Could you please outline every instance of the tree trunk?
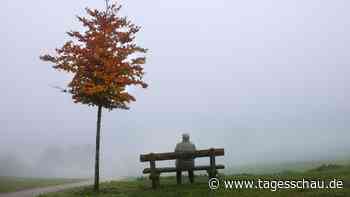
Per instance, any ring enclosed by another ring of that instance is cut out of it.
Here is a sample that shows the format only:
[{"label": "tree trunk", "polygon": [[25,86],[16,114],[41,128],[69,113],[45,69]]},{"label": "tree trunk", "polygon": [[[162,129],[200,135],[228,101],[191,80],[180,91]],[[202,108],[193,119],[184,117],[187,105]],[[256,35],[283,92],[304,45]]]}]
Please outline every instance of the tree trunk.
[{"label": "tree trunk", "polygon": [[95,191],[99,191],[99,168],[100,144],[100,137],[101,123],[102,105],[98,106],[97,119],[97,123],[96,140],[96,144],[95,161],[95,172],[94,185],[94,189]]}]

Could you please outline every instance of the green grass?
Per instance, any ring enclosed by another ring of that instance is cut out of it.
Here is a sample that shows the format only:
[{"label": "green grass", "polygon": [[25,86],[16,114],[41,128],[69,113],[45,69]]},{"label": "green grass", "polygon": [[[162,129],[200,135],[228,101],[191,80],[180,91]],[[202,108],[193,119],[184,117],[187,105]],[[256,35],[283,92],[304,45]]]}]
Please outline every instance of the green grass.
[{"label": "green grass", "polygon": [[176,185],[175,177],[161,177],[161,187],[156,190],[151,189],[151,182],[146,178],[141,178],[131,181],[113,181],[100,184],[102,185],[99,193],[93,192],[92,187],[87,187],[77,188],[57,193],[42,195],[39,197],[204,197],[208,196],[223,197],[252,197],[334,197],[350,197],[350,166],[323,166],[323,167],[301,173],[302,172],[289,172],[267,175],[241,175],[221,176],[220,179],[251,180],[263,179],[264,180],[300,180],[304,179],[315,180],[331,180],[335,179],[344,181],[344,189],[281,189],[274,192],[269,189],[240,189],[230,190],[221,188],[215,191],[211,191],[208,189],[206,176],[196,176],[196,183],[190,184],[187,182],[181,185]]},{"label": "green grass", "polygon": [[294,162],[266,163],[261,163],[253,165],[230,166],[229,166],[224,170],[225,174],[236,174],[240,173],[261,174],[269,174],[287,171],[305,172],[305,171],[316,168],[324,164],[328,164],[330,163],[340,165],[350,165],[350,161],[345,159],[337,159],[336,161],[332,160],[326,161],[328,160],[312,161],[298,161]]},{"label": "green grass", "polygon": [[29,178],[9,177],[0,177],[0,193],[3,193],[16,191],[41,187],[57,185],[67,183],[71,183],[75,182],[82,181],[82,179],[67,179],[59,178],[55,179],[51,178]]}]

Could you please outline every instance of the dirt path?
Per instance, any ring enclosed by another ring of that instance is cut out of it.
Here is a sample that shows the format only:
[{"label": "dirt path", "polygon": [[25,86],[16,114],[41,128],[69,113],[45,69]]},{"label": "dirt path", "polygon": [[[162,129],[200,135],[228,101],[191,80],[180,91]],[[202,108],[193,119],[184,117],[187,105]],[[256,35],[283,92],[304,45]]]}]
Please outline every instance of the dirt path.
[{"label": "dirt path", "polygon": [[67,184],[55,186],[46,187],[42,188],[32,189],[15,192],[0,194],[0,197],[35,197],[41,194],[46,193],[61,191],[63,190],[81,186],[84,186],[93,184],[93,182],[89,181],[85,181],[87,182],[83,182]]}]

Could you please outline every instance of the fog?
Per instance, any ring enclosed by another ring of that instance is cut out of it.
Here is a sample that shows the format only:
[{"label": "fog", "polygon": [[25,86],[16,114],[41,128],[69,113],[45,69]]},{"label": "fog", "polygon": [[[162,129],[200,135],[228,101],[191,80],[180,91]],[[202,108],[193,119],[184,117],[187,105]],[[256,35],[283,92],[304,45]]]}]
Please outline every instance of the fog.
[{"label": "fog", "polygon": [[[129,16],[135,23],[142,26],[137,38],[139,45],[150,49],[145,66],[145,79],[150,85],[146,90],[134,88],[130,90],[138,98],[128,111],[103,111],[101,150],[101,177],[141,176],[143,166],[149,165],[140,163],[139,158],[140,153],[173,151],[183,132],[189,133],[197,148],[225,147],[225,156],[219,161],[228,167],[253,164],[350,158],[350,108],[349,104],[350,44],[350,2],[345,0],[329,1],[307,0],[295,0],[291,1],[257,0],[234,1],[224,0],[211,1],[205,0],[151,1],[123,0],[121,15]],[[65,86],[70,79],[68,75],[56,71],[48,64],[39,60],[41,54],[54,52],[54,48],[60,47],[68,38],[65,31],[82,29],[75,16],[84,14],[84,7],[103,8],[105,2],[84,0],[66,1],[14,1],[1,1],[0,23],[1,80],[0,125],[0,176],[93,177],[95,131],[97,109],[73,103],[70,95],[61,92],[51,86]]]}]

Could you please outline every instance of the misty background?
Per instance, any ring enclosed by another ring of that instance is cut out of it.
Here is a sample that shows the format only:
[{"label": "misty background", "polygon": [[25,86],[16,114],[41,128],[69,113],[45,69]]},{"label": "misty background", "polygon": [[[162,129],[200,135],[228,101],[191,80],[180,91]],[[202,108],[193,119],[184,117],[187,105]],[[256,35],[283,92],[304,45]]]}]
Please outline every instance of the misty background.
[{"label": "misty background", "polygon": [[[150,49],[145,67],[148,90],[131,89],[137,100],[128,111],[103,111],[101,150],[101,177],[140,176],[143,167],[149,165],[138,162],[140,153],[173,151],[183,132],[188,132],[197,148],[224,147],[226,155],[219,161],[229,167],[270,163],[338,159],[348,159],[350,154],[350,108],[349,104],[350,44],[350,1],[345,0],[329,1],[308,0],[278,1],[273,0],[217,1],[201,0],[153,1],[123,0],[121,16],[128,16],[138,25],[143,26],[137,37],[139,45]],[[6,0],[0,2],[1,99],[0,110],[0,176],[93,177],[95,131],[97,109],[72,103],[71,96],[51,87],[56,85],[64,87],[71,78],[64,73],[55,71],[50,65],[39,60],[39,56],[45,53],[53,53],[55,48],[61,47],[68,38],[65,33],[70,30],[83,30],[75,15],[85,15],[84,8],[104,8],[103,0],[47,1],[14,1]]]}]

